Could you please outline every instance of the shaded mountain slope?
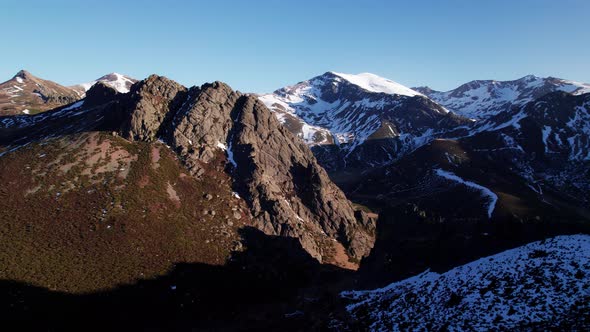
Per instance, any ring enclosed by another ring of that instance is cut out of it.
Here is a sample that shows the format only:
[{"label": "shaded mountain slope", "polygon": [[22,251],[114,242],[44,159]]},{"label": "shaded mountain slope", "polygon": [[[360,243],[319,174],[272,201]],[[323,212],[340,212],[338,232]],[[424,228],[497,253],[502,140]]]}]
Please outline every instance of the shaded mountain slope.
[{"label": "shaded mountain slope", "polygon": [[478,217],[470,211],[485,211],[485,195],[455,178],[438,174],[442,171],[453,174],[463,180],[478,184],[493,191],[498,198],[495,212],[502,216],[524,216],[560,220],[587,220],[590,216],[586,207],[590,193],[587,155],[590,151],[588,143],[590,94],[576,96],[556,91],[521,107],[517,107],[474,125],[469,134],[455,139],[442,139],[436,140],[395,163],[366,173],[362,182],[343,183],[345,191],[354,198],[375,205],[383,203],[394,205],[407,202],[418,203],[448,216]]},{"label": "shaded mountain slope", "polygon": [[375,207],[395,206],[408,203],[416,204],[428,211],[433,211],[447,218],[460,220],[483,220],[499,218],[512,218],[528,220],[545,219],[549,221],[586,219],[570,206],[571,201],[568,195],[555,190],[548,190],[542,194],[508,164],[504,160],[491,158],[468,141],[446,140],[439,139],[423,147],[396,163],[367,173],[364,181],[346,187],[351,198],[364,204]]},{"label": "shaded mountain slope", "polygon": [[178,263],[164,275],[154,278],[140,280],[136,284],[121,286],[114,289],[86,294],[72,294],[57,292],[12,281],[0,280],[0,289],[4,295],[0,299],[0,320],[8,324],[18,324],[20,330],[47,330],[123,331],[138,330],[165,331],[220,330],[243,331],[273,331],[326,330],[332,325],[333,318],[327,319],[337,310],[342,315],[340,306],[331,302],[331,284],[349,276],[352,272],[325,265],[321,265],[304,251],[296,239],[266,235],[253,227],[246,227],[239,230],[245,250],[232,253],[231,259],[224,266],[201,263]]},{"label": "shaded mountain slope", "polygon": [[347,307],[357,321],[357,329],[379,330],[422,329],[430,330],[449,329],[485,330],[492,329],[527,330],[549,329],[568,330],[586,329],[590,323],[590,307],[588,303],[590,291],[587,275],[590,271],[590,236],[586,235],[562,236],[533,243],[492,256],[481,259],[440,274],[427,271],[411,278],[371,291],[352,291],[341,293],[353,302]]},{"label": "shaded mountain slope", "polygon": [[222,153],[207,169],[207,176],[197,180],[190,176],[176,156],[163,144],[130,143],[118,137],[98,132],[88,132],[53,138],[29,145],[0,158],[0,209],[0,262],[3,267],[0,278],[22,281],[54,290],[73,292],[85,292],[108,288],[164,274],[178,262],[193,262],[222,265],[240,242],[237,229],[250,222],[248,208],[243,201],[231,195],[231,181],[223,171],[223,165],[217,171],[214,165],[224,163]]}]

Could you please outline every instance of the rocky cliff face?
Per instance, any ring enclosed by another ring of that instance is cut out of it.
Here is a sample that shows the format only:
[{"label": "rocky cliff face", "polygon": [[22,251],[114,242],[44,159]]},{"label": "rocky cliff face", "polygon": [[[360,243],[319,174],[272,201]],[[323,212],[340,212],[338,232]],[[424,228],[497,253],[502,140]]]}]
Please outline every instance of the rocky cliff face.
[{"label": "rocky cliff face", "polygon": [[359,259],[367,255],[372,247],[374,221],[355,211],[340,189],[332,183],[307,146],[282,126],[273,114],[255,96],[245,95],[234,91],[224,83],[216,82],[187,90],[178,84],[163,77],[151,76],[149,78],[133,86],[127,100],[132,106],[121,131],[124,137],[134,140],[152,141],[158,138],[162,139],[177,151],[193,176],[199,177],[203,175],[203,166],[219,156],[227,156],[227,171],[232,174],[235,190],[249,205],[257,227],[268,234],[298,238],[304,248],[319,261],[332,261],[336,247],[344,245],[352,258]]},{"label": "rocky cliff face", "polygon": [[129,116],[123,125],[121,135],[127,139],[143,141],[154,141],[161,126],[170,110],[176,110],[179,106],[180,100],[185,99],[186,93],[186,88],[181,85],[166,78],[154,75],[134,85],[131,90],[125,101],[128,105]]}]

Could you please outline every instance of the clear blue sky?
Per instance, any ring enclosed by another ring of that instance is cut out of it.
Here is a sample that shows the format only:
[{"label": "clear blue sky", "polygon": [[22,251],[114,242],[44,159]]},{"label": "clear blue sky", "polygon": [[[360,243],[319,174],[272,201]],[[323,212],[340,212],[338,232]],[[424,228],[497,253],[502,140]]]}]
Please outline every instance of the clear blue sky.
[{"label": "clear blue sky", "polygon": [[0,5],[0,28],[2,32],[0,60],[0,82],[10,78],[22,67],[35,75],[67,85],[93,80],[104,74],[115,71],[141,79],[152,73],[164,75],[185,85],[201,84],[207,81],[221,80],[244,92],[265,92],[304,80],[331,70],[348,73],[372,72],[408,86],[425,85],[445,91],[473,79],[513,79],[529,74],[561,77],[590,83],[590,41],[589,34],[590,0],[549,0],[375,1],[369,0],[229,1],[217,0],[201,1],[149,0],[51,1],[1,0]]}]

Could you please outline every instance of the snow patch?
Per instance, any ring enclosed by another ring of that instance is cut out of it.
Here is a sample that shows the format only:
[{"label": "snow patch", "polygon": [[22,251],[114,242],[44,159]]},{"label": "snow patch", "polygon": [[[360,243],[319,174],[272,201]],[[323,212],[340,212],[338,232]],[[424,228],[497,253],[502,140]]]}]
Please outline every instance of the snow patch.
[{"label": "snow patch", "polygon": [[77,102],[67,107],[62,109],[62,111],[66,111],[79,108],[79,107],[83,106],[84,102],[84,100],[82,100]]},{"label": "snow patch", "polygon": [[543,330],[559,329],[559,324],[570,319],[583,319],[582,314],[590,309],[590,289],[587,284],[590,273],[590,235],[585,235],[560,236],[532,243],[460,266],[442,274],[427,271],[411,278],[393,283],[381,289],[365,291],[344,291],[341,296],[353,302],[346,308],[356,320],[365,324],[372,331],[409,330],[447,330],[451,331],[524,330],[539,327]]},{"label": "snow patch", "polygon": [[[116,90],[121,93],[127,93],[131,90],[128,88],[128,84],[131,85],[135,82],[126,76],[118,73],[113,73],[104,76],[97,80],[77,85],[82,88],[86,92],[94,85],[99,82],[105,83],[106,85],[110,86]],[[114,76],[114,79],[110,79],[110,76]]]},{"label": "snow patch", "polygon": [[470,181],[465,180],[451,172],[446,171],[439,168],[434,171],[439,176],[447,179],[453,181],[458,182],[464,185],[481,191],[483,195],[488,197],[490,201],[487,210],[488,218],[491,218],[494,210],[498,199],[497,195],[487,188]]},{"label": "snow patch", "polygon": [[545,153],[548,153],[549,151],[548,144],[547,140],[551,132],[551,127],[548,126],[544,126],[542,130],[542,141],[543,139]]},{"label": "snow patch", "polygon": [[346,80],[351,83],[371,92],[383,93],[400,95],[413,97],[414,96],[421,96],[423,95],[398,83],[370,73],[363,73],[356,75],[331,72],[334,74]]},{"label": "snow patch", "polygon": [[216,146],[221,149],[221,150],[226,151],[227,149],[226,145],[218,141]]}]

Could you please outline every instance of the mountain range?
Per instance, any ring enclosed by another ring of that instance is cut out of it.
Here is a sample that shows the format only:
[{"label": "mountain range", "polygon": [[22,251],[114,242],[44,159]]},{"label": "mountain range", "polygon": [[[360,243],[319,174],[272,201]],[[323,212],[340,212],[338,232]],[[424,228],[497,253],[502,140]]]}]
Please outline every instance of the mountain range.
[{"label": "mountain range", "polygon": [[21,70],[11,79],[0,84],[0,115],[35,114],[74,102],[84,97],[87,90],[98,82],[104,83],[123,93],[129,92],[130,85],[138,81],[123,75],[116,73],[107,74],[93,81],[69,87],[63,86],[54,82],[38,78],[25,70]]},{"label": "mountain range", "polygon": [[[36,77],[24,70],[0,85],[0,262],[0,284],[9,294],[0,304],[14,320],[42,322],[41,326],[61,327],[83,320],[101,321],[97,329],[176,326],[180,329],[244,329],[244,322],[257,329],[316,330],[483,328],[504,327],[578,328],[588,323],[587,238],[576,233],[590,234],[590,85],[566,80],[529,76],[513,81],[473,81],[445,93],[425,87],[411,88],[375,75],[329,72],[268,94],[240,93],[221,81],[188,87],[156,74],[140,81],[114,72],[91,82],[68,87]],[[540,306],[536,299],[549,293],[561,309]],[[513,291],[527,280],[536,280],[524,299]],[[389,286],[362,293],[353,289]],[[563,292],[564,285],[575,286],[579,291]],[[447,322],[435,313],[446,311]],[[550,237],[553,241],[528,244]]]},{"label": "mountain range", "polygon": [[[453,168],[462,167],[473,168],[472,159],[482,159],[481,163],[471,173],[480,170],[488,157],[494,160],[493,167],[495,173],[511,174],[510,183],[520,182],[542,201],[553,192],[564,196],[564,201],[574,200],[582,209],[582,215],[589,216],[584,207],[590,196],[588,181],[589,142],[588,95],[590,85],[561,79],[529,76],[513,81],[473,81],[444,93],[425,88],[410,89],[392,81],[370,74],[351,75],[329,72],[322,75],[259,97],[293,133],[304,139],[333,178],[350,195],[372,199],[376,196],[385,197],[393,188],[406,201],[414,195],[425,196],[420,183],[428,183],[436,167],[447,164]],[[407,177],[413,172],[401,171],[411,159],[426,158],[419,167],[408,166],[423,171],[418,177]],[[472,173],[471,180],[489,182],[478,178]],[[390,177],[391,173],[398,173],[402,178]],[[436,150],[443,156],[428,155]],[[390,188],[374,190],[375,185]]]},{"label": "mountain range", "polygon": [[455,89],[446,92],[436,91],[426,87],[419,87],[414,89],[442,105],[463,116],[474,119],[486,119],[514,106],[522,106],[539,98],[551,92],[561,91],[576,95],[590,93],[590,84],[583,83],[551,77],[543,78],[532,75],[528,75],[519,79],[511,81],[479,80],[468,82]]}]

